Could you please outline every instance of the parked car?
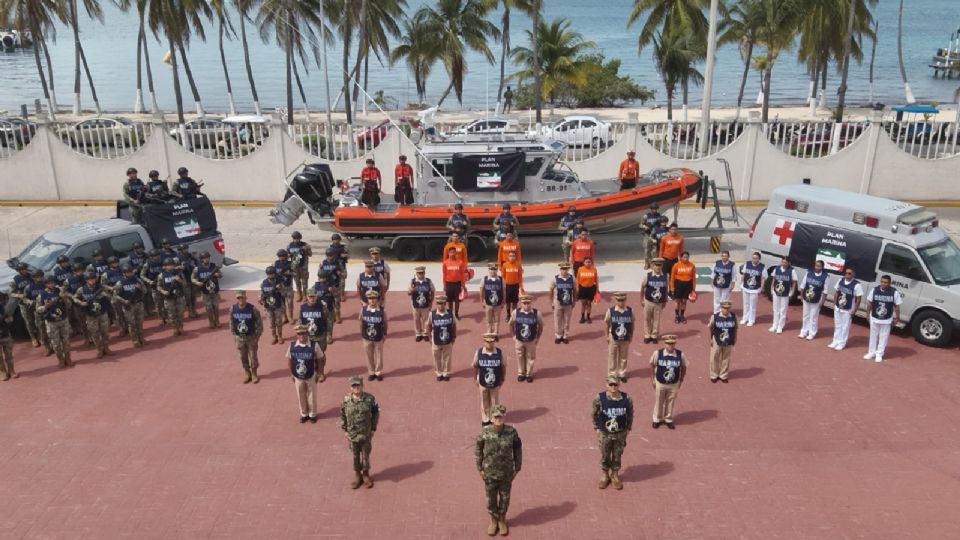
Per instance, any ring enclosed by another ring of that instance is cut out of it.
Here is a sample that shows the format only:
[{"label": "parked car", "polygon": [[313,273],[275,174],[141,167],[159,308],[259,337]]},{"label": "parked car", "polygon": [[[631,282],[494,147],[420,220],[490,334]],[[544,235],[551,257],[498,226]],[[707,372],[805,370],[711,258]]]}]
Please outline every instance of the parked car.
[{"label": "parked car", "polygon": [[21,118],[13,117],[9,117],[0,119],[0,146],[8,147],[19,146],[29,143],[32,138],[36,133],[37,128],[35,124]]},{"label": "parked car", "polygon": [[[185,123],[186,140],[191,148],[215,148],[217,144],[225,135],[231,129],[221,119],[215,118],[198,118]],[[175,126],[169,130],[169,135],[182,144],[180,140],[179,127]]]},{"label": "parked car", "polygon": [[268,123],[266,118],[256,115],[237,115],[225,118],[222,122],[225,129],[225,134],[217,144],[218,153],[222,156],[231,155],[235,152],[248,153],[264,142],[269,135]]},{"label": "parked car", "polygon": [[391,121],[388,119],[384,119],[372,127],[368,127],[359,133],[356,139],[357,145],[363,148],[374,148],[379,145],[383,138],[385,138],[391,126]]},{"label": "parked car", "polygon": [[[791,146],[795,146],[800,153],[819,153],[828,152],[833,145],[834,124],[824,124],[802,131],[795,131],[791,138]],[[864,130],[864,125],[857,123],[846,123],[839,126],[839,148],[844,148],[856,140]]]},{"label": "parked car", "polygon": [[594,148],[601,148],[605,147],[613,142],[610,125],[594,117],[577,115],[564,117],[547,126],[543,126],[539,134],[533,131],[529,134],[552,139],[563,142],[570,146],[590,146]]},{"label": "parked car", "polygon": [[73,125],[66,132],[66,136],[73,145],[80,146],[129,146],[136,140],[142,142],[145,138],[145,132],[144,125],[122,117],[99,117],[84,120]]},{"label": "parked car", "polygon": [[456,129],[453,133],[462,135],[471,134],[478,134],[501,133],[507,132],[515,128],[513,121],[507,118],[493,117],[485,117],[474,120],[463,125]]}]

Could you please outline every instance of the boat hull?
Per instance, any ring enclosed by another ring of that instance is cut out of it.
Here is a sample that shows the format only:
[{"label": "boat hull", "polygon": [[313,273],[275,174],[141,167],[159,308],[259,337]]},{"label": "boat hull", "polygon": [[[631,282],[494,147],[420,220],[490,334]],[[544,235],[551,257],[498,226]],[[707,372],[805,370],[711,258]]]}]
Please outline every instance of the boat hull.
[{"label": "boat hull", "polygon": [[[645,212],[654,202],[665,208],[697,194],[701,187],[701,176],[689,169],[678,169],[675,178],[627,190],[559,201],[513,204],[512,212],[518,218],[520,235],[556,234],[558,225],[570,206],[575,206],[578,213],[583,216],[588,229],[594,232],[615,232],[636,228],[642,221]],[[393,208],[389,211],[373,211],[364,206],[343,207],[337,208],[332,225],[335,230],[352,237],[391,237],[405,235],[432,235],[445,233],[447,220],[453,212],[452,205],[437,206],[405,206]],[[492,231],[493,221],[500,211],[499,205],[465,206],[464,213],[470,218],[472,232]]]}]

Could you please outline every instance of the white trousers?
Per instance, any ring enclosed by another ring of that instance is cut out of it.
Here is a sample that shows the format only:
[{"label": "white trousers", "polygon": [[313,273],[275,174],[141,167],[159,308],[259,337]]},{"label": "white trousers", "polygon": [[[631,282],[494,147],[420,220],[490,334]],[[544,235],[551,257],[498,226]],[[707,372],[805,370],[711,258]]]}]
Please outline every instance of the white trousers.
[{"label": "white trousers", "polygon": [[870,325],[869,345],[868,352],[869,354],[883,357],[886,347],[891,330],[892,324],[884,324],[875,322],[871,320]]},{"label": "white trousers", "polygon": [[748,324],[754,324],[756,317],[756,311],[759,295],[759,291],[755,292],[742,291],[743,305],[743,314],[742,319]]},{"label": "white trousers", "polygon": [[773,321],[772,325],[776,330],[781,331],[784,327],[787,317],[787,310],[789,303],[789,297],[783,296],[773,295]]},{"label": "white trousers", "polygon": [[713,287],[713,313],[716,313],[720,311],[720,303],[723,301],[728,301],[731,296],[732,288],[721,288]]},{"label": "white trousers", "polygon": [[801,333],[803,335],[815,336],[818,331],[818,324],[821,305],[819,302],[815,303],[811,303],[804,301],[803,304],[803,323]]},{"label": "white trousers", "polygon": [[834,318],[835,324],[833,342],[838,346],[842,347],[846,346],[852,321],[852,312],[850,311],[835,309],[834,312]]}]

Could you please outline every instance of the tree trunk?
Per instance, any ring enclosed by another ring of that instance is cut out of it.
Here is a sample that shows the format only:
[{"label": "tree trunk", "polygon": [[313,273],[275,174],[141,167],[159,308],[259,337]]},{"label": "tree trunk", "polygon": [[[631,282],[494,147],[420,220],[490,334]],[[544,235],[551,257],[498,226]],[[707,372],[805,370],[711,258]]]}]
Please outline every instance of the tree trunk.
[{"label": "tree trunk", "polygon": [[346,94],[344,99],[348,99],[352,96],[354,108],[355,111],[359,93],[359,89],[358,78],[362,60],[369,48],[367,42],[368,38],[367,31],[367,4],[368,0],[361,0],[360,8],[357,58],[354,68],[351,73],[351,80],[354,81],[351,94]]},{"label": "tree trunk", "polygon": [[185,126],[185,120],[183,108],[183,99],[180,85],[180,81],[176,53],[176,46],[173,37],[168,34],[168,45],[171,52],[170,59],[170,63],[172,70],[172,76],[177,114],[178,129],[181,141],[185,143],[187,142]]},{"label": "tree trunk", "polygon": [[689,77],[685,76],[682,81],[681,85],[682,89],[682,108],[683,122],[688,122],[688,93]]},{"label": "tree trunk", "polygon": [[667,118],[668,122],[672,122],[673,118],[673,91],[674,91],[672,87],[668,85],[666,93],[667,95]]},{"label": "tree trunk", "polygon": [[244,60],[246,72],[250,86],[252,95],[254,108],[255,112],[258,116],[262,114],[252,70],[247,39],[245,29],[245,24],[246,14],[240,14],[240,20],[241,36]]},{"label": "tree trunk", "polygon": [[35,46],[33,47],[36,65],[44,96],[48,106],[48,116],[50,121],[55,121],[56,110],[53,105],[47,84],[47,80],[45,75],[40,57],[39,44],[43,43],[45,48],[45,41],[36,24],[31,19],[31,34],[34,40]]},{"label": "tree trunk", "polygon": [[56,95],[52,67],[52,63],[47,45],[45,40],[35,41],[37,47],[42,45],[42,47],[47,69],[47,80],[49,85],[50,99],[54,111],[58,110],[58,105]]},{"label": "tree trunk", "polygon": [[[349,98],[351,86],[351,80],[349,70],[349,53],[352,36],[352,23],[347,22],[345,27],[342,48],[343,85],[342,94],[344,98],[344,103],[347,125],[351,129],[353,120],[351,104]],[[348,145],[352,143],[352,129],[348,135]],[[349,13],[345,13],[343,17],[350,17]]]},{"label": "tree trunk", "polygon": [[437,103],[437,107],[440,108],[439,107],[442,103],[448,96],[450,92],[454,87],[454,83],[452,79],[451,81],[447,88],[442,95]]},{"label": "tree trunk", "polygon": [[899,4],[898,17],[897,50],[900,73],[904,85],[905,95],[905,99],[908,104],[912,104],[916,102],[915,98],[911,90],[906,74],[902,51],[902,26],[903,4],[903,0],[900,0]]},{"label": "tree trunk", "polygon": [[510,39],[509,35],[510,29],[510,11],[509,4],[504,4],[504,12],[502,18],[502,49],[500,67],[500,75],[497,93],[497,98],[498,110],[502,110],[502,105],[501,100],[505,84],[505,64],[510,53]]},{"label": "tree trunk", "polygon": [[141,114],[143,110],[142,75],[142,66],[143,44],[144,37],[143,33],[143,20],[141,17],[138,32],[137,44],[136,75],[136,96],[133,111],[136,114]]},{"label": "tree trunk", "polygon": [[236,109],[232,91],[232,87],[224,51],[224,31],[225,31],[223,18],[220,18],[218,28],[218,41],[220,57],[225,80],[228,100],[229,114],[232,116],[236,115]]},{"label": "tree trunk", "polygon": [[205,114],[204,110],[202,106],[201,99],[190,68],[182,41],[181,41],[176,44],[183,62],[185,72],[196,106],[198,116],[202,118]]},{"label": "tree trunk", "polygon": [[367,111],[367,103],[369,95],[368,90],[369,63],[369,54],[366,54],[364,60],[364,74],[363,91],[364,97],[362,102],[363,104],[362,110],[365,115]]},{"label": "tree trunk", "polygon": [[841,78],[841,83],[838,89],[838,102],[835,120],[838,123],[842,122],[846,96],[848,75],[853,36],[853,27],[855,15],[855,0],[850,0],[849,7],[847,32],[845,38],[844,47],[843,68]]},{"label": "tree trunk", "polygon": [[309,114],[309,110],[307,100],[296,63],[296,58],[294,58],[292,62],[292,68],[295,82],[298,88],[299,94],[301,98],[305,117],[304,119],[305,123],[310,121]]},{"label": "tree trunk", "polygon": [[534,7],[535,11],[533,19],[532,46],[534,69],[534,95],[536,112],[535,115],[535,120],[537,124],[542,124],[542,96],[540,67],[539,44],[538,28],[541,14],[541,0],[535,0]]},{"label": "tree trunk", "polygon": [[292,44],[289,36],[285,48],[286,74],[286,107],[287,111],[286,118],[286,122],[288,129],[288,134],[293,137],[293,119],[294,115],[293,102],[292,60]]},{"label": "tree trunk", "polygon": [[151,112],[154,114],[158,114],[160,110],[156,97],[149,53],[148,48],[148,39],[144,29],[141,33],[142,37],[144,63],[146,70],[148,89],[151,101]]},{"label": "tree trunk", "polygon": [[327,42],[325,9],[324,4],[325,0],[320,0],[319,2],[321,25],[321,37],[325,90],[325,107],[326,115],[325,136],[326,156],[329,160],[333,158],[332,123],[332,119],[330,99],[330,88],[328,68],[329,60],[326,47]]},{"label": "tree trunk", "polygon": [[772,68],[772,62],[768,60],[768,62],[763,72],[763,77],[764,81],[763,86],[763,95],[762,114],[761,123],[768,123],[770,91]]},{"label": "tree trunk", "polygon": [[868,103],[873,106],[874,96],[874,69],[876,52],[879,26],[879,21],[875,21],[874,26],[874,36],[872,46],[871,57],[869,67],[869,92]]},{"label": "tree trunk", "polygon": [[735,121],[739,119],[741,109],[746,85],[748,77],[752,55],[753,48],[754,44],[751,40],[748,45],[746,57],[744,64],[744,68],[741,80],[738,96],[736,113],[735,117]]},{"label": "tree trunk", "polygon": [[829,57],[825,54],[823,58],[820,61],[821,67],[820,71],[821,83],[819,102],[819,106],[823,108],[827,107],[827,101],[826,92],[829,69]]},{"label": "tree trunk", "polygon": [[82,46],[81,46],[79,50],[84,71],[86,75],[91,92],[91,96],[94,103],[96,112],[98,116],[102,114],[102,112],[96,92],[91,73]]},{"label": "tree trunk", "polygon": [[74,85],[74,92],[73,113],[75,116],[81,114],[81,71],[80,48],[80,42],[77,18],[77,0],[69,0],[69,10],[70,24],[74,39],[74,58],[75,62]]}]

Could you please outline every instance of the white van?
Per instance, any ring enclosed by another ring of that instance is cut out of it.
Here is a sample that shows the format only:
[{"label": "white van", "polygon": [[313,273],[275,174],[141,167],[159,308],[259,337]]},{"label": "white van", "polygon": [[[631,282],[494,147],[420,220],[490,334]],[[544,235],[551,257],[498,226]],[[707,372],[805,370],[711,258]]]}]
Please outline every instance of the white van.
[{"label": "white van", "polygon": [[[933,346],[946,346],[960,327],[960,249],[940,227],[936,214],[923,207],[908,203],[829,188],[806,185],[789,185],[775,189],[765,210],[760,213],[750,231],[747,246],[747,261],[753,252],[759,252],[767,268],[778,265],[781,257],[787,256],[801,278],[817,259],[823,260],[830,275],[826,289],[831,291],[845,266],[853,267],[866,292],[879,281],[881,275],[890,274],[893,284],[904,296],[898,327],[909,326],[916,341]],[[859,315],[866,316],[864,298]],[[826,301],[832,303],[832,293]]]}]

